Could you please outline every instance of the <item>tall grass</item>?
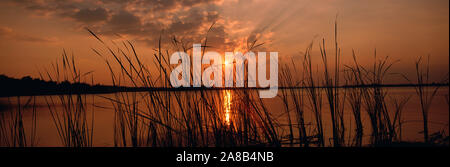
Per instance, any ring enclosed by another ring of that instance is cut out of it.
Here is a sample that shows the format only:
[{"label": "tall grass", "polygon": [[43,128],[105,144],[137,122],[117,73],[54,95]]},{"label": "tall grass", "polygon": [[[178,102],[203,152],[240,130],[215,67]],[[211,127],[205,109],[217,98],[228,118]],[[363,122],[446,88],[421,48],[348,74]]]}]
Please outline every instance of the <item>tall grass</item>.
[{"label": "tall grass", "polygon": [[[44,98],[51,116],[53,122],[57,130],[60,141],[64,146],[71,147],[89,147],[93,145],[94,125],[94,96],[90,96],[93,99],[88,99],[88,95],[79,93],[84,90],[73,90],[69,87],[66,87],[68,94],[53,96],[44,96]],[[44,74],[40,73],[41,78],[45,80],[45,79],[59,83],[65,82],[69,82],[77,84],[84,83],[86,76],[90,75],[93,72],[81,73],[77,68],[75,58],[73,54],[70,56],[63,50],[61,62],[54,62],[51,69],[46,69]],[[91,110],[91,120],[88,120],[88,110]],[[92,100],[92,105],[90,108],[87,101]],[[90,78],[93,84],[93,77]],[[62,105],[60,109],[58,104]]]},{"label": "tall grass", "polygon": [[[354,146],[361,146],[364,132],[362,118],[361,120],[362,104],[363,101],[362,96],[363,90],[361,90],[365,88],[349,88],[348,93],[348,102],[351,108],[351,110],[353,114],[353,118],[355,122],[356,127],[355,128],[355,135],[351,145]],[[346,70],[345,73],[344,77],[346,81],[346,85],[351,85],[349,84],[358,85],[363,85],[362,81],[359,80],[360,76],[358,76],[359,72],[352,70]],[[355,60],[356,60],[356,58],[353,50],[353,56]]]},{"label": "tall grass", "polygon": [[[300,89],[281,89],[281,98],[285,107],[286,115],[287,113],[289,132],[290,132],[289,137],[289,142],[292,147],[294,143],[294,125],[297,127],[298,141],[299,146],[302,147],[302,146],[307,147],[310,145],[310,137],[307,132],[305,118],[304,113],[305,109],[304,98],[304,91]],[[281,80],[280,84],[286,87],[296,87],[303,86],[303,76],[304,75],[300,76],[301,81],[296,81],[293,75],[294,73],[293,71],[299,71],[294,61],[295,60],[291,60],[291,66],[287,66],[282,67],[280,76]],[[291,110],[295,111],[293,115],[296,117],[296,122],[292,121]],[[293,104],[292,109],[289,107],[292,102]]]},{"label": "tall grass", "polygon": [[[17,109],[12,111],[6,112],[0,112],[0,146],[17,147],[31,147],[36,146],[37,142],[37,121],[36,100],[34,96],[31,96],[25,99],[26,100],[25,104],[22,104],[21,96],[17,96],[17,106],[13,106],[14,104],[12,103],[10,98],[8,98],[9,108],[13,108]],[[24,112],[31,112],[30,123],[30,129],[25,129],[25,121],[24,116]]]},{"label": "tall grass", "polygon": [[[415,89],[417,94],[419,98],[420,107],[420,111],[422,116],[423,124],[423,129],[424,141],[425,143],[429,143],[429,127],[428,129],[429,123],[429,113],[432,102],[440,86],[431,87],[427,86],[426,85],[426,84],[430,84],[430,68],[429,59],[429,55],[425,66],[423,63],[422,58],[421,56],[415,63],[416,77],[416,84]],[[405,77],[407,80],[411,82],[407,77]]]},{"label": "tall grass", "polygon": [[[331,74],[328,69],[328,60],[325,43],[325,40],[322,41],[322,45],[320,47],[320,51],[324,69],[324,85],[326,94],[326,98],[328,102],[329,106],[332,128],[333,138],[333,144],[336,148],[342,145],[344,141],[344,131],[345,133],[344,124],[343,105],[340,103],[344,103],[346,96],[340,96],[339,90],[340,60],[340,50],[337,43],[337,35],[335,35],[335,63],[334,78]],[[337,26],[335,23],[335,34],[337,34]]]},{"label": "tall grass", "polygon": [[309,102],[311,107],[310,107],[314,115],[314,117],[316,128],[315,132],[317,132],[312,136],[316,136],[317,140],[318,146],[323,146],[325,145],[322,115],[322,95],[321,91],[318,87],[316,79],[313,74],[312,63],[311,53],[312,47],[312,43],[311,43],[304,53],[304,59],[303,63],[304,71],[305,75],[306,75],[304,84],[307,89],[307,94]]}]

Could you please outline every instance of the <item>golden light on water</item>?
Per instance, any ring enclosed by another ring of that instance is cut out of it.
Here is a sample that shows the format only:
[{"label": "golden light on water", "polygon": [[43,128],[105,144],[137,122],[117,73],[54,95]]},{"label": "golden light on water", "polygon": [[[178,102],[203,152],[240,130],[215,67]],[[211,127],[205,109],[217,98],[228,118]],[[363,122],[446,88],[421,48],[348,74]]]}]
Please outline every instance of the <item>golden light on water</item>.
[{"label": "golden light on water", "polygon": [[231,91],[229,90],[225,90],[224,95],[224,109],[225,123],[229,126],[231,123],[230,117],[231,115],[231,102],[232,98]]}]

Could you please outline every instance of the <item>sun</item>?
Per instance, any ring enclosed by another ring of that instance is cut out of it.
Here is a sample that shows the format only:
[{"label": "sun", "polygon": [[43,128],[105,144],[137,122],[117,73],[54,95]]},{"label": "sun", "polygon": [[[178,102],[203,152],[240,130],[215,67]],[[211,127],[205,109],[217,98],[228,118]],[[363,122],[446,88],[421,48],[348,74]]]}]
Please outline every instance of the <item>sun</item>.
[{"label": "sun", "polygon": [[225,60],[224,63],[224,65],[229,65],[231,63],[227,60]]}]

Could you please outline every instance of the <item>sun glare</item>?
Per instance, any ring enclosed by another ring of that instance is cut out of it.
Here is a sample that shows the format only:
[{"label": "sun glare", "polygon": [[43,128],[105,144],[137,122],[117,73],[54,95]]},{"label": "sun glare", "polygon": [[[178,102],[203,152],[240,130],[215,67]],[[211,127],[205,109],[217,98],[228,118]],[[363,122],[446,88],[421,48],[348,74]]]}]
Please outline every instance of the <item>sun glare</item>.
[{"label": "sun glare", "polygon": [[231,113],[231,101],[232,99],[230,90],[225,90],[224,99],[224,109],[225,123],[229,126],[231,123],[230,117]]}]

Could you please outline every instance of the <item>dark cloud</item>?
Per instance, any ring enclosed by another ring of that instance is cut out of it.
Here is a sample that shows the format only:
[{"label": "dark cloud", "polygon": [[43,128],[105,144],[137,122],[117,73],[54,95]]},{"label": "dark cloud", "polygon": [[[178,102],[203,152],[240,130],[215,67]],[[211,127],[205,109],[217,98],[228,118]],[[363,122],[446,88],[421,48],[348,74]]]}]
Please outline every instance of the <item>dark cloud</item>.
[{"label": "dark cloud", "polygon": [[193,6],[199,4],[203,4],[208,3],[217,2],[220,0],[183,0],[181,1],[182,5],[189,6]]},{"label": "dark cloud", "polygon": [[[186,43],[199,43],[204,39],[207,30],[212,23],[222,19],[219,13],[216,2],[221,0],[115,0],[93,1],[82,1],[70,0],[66,1],[52,0],[33,1],[29,0],[13,0],[13,4],[21,6],[30,11],[34,14],[73,19],[83,26],[94,27],[93,30],[104,35],[110,35],[121,34],[138,41],[143,41],[149,44],[156,44],[160,35],[169,39],[175,37]],[[225,30],[224,23],[216,23],[212,30],[208,35],[209,44],[219,48],[224,48],[232,44],[227,39],[228,35]],[[168,39],[166,43],[171,42]]]},{"label": "dark cloud", "polygon": [[111,34],[115,33],[124,34],[139,34],[140,31],[142,31],[141,28],[142,25],[139,17],[127,11],[120,11],[119,13],[113,14],[111,18],[103,28],[103,31],[104,29],[106,33],[111,33]]},{"label": "dark cloud", "polygon": [[122,5],[126,5],[139,6],[144,8],[148,12],[161,12],[175,9],[179,7],[193,7],[199,5],[212,4],[210,3],[222,1],[220,0],[103,0],[102,2],[109,4],[110,3],[114,3]]},{"label": "dark cloud", "polygon": [[[169,12],[168,9],[175,6],[170,2],[149,1],[145,3],[160,3],[159,6],[164,6],[168,10],[165,12],[148,12],[143,15],[138,12],[134,12],[122,10],[111,17],[111,19],[101,28],[96,30],[104,34],[124,34],[133,35],[135,40],[144,42],[152,46],[157,46],[160,34],[163,38],[163,44],[171,43],[174,37],[178,40],[186,44],[199,43],[204,39],[208,28],[215,22],[221,19],[219,13],[213,4],[209,4],[213,1],[186,1],[176,2],[176,4],[195,4],[198,6],[190,7],[186,7],[182,10],[178,10]],[[213,45],[218,48],[223,48],[230,43],[225,42],[227,37],[223,23],[216,23],[214,27],[208,35],[208,44]],[[129,3],[123,8],[131,8],[140,11],[139,8],[146,8],[142,5],[131,4]],[[200,2],[204,2],[206,3],[200,6]]]},{"label": "dark cloud", "polygon": [[30,13],[34,15],[45,16],[54,16],[73,19],[81,23],[92,23],[106,20],[108,16],[107,10],[98,6],[94,1],[87,1],[65,0],[45,0],[41,1],[25,0],[6,0],[15,5],[20,6],[32,12]]},{"label": "dark cloud", "polygon": [[93,23],[102,21],[106,21],[108,18],[108,12],[103,8],[97,8],[95,9],[82,9],[75,13],[72,17],[78,21],[80,22],[89,23]]},{"label": "dark cloud", "polygon": [[32,11],[34,15],[58,15],[62,16],[71,15],[76,12],[79,8],[78,3],[76,3],[72,1],[66,1],[50,0],[42,1],[22,0],[12,0],[14,4],[21,6],[28,10]]}]

